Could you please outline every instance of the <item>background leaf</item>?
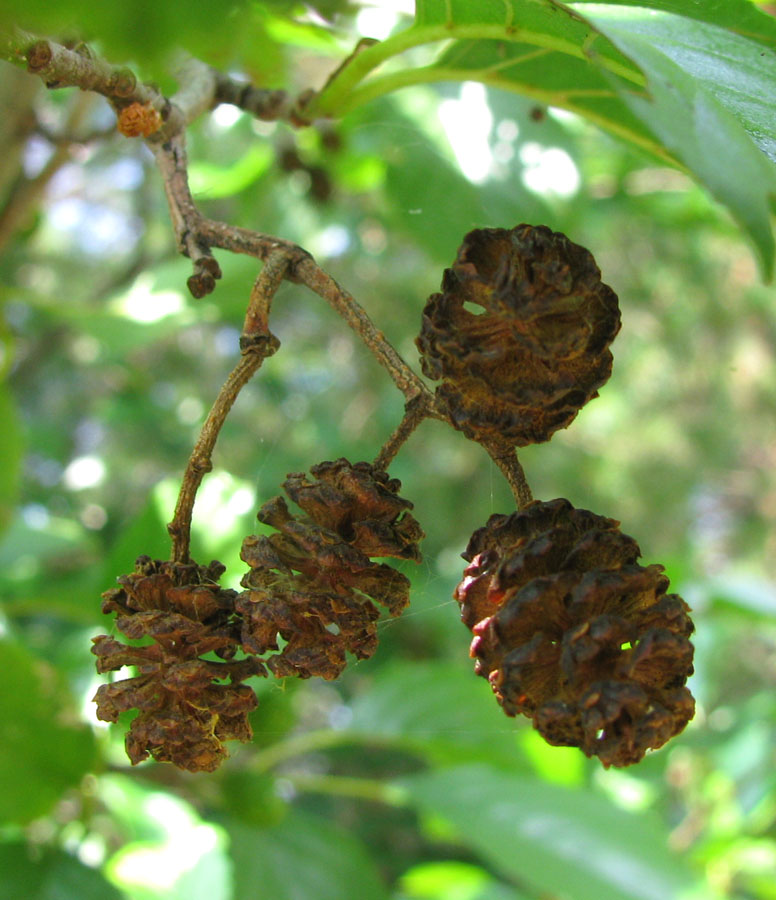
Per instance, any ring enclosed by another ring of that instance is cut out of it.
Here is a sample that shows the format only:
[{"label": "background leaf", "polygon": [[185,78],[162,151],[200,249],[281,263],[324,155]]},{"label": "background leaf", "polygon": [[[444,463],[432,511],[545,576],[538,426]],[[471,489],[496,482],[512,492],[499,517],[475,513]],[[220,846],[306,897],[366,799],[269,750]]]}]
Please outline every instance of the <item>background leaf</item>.
[{"label": "background leaf", "polygon": [[400,745],[428,755],[437,761],[487,758],[500,761],[508,767],[522,766],[516,738],[517,723],[506,718],[491,698],[489,687],[485,681],[474,676],[471,665],[440,662],[432,664],[407,661],[386,670],[369,693],[353,703],[351,729],[369,736],[392,738]]},{"label": "background leaf", "polygon": [[21,430],[18,422],[15,404],[7,384],[0,381],[0,422],[2,422],[3,434],[0,444],[0,535],[11,524],[13,509],[18,497],[23,447]]},{"label": "background leaf", "polygon": [[387,894],[372,862],[356,837],[324,820],[294,812],[273,828],[265,830],[234,822],[227,823],[235,874],[234,900],[253,900],[259,885],[261,892],[278,900],[386,900]]},{"label": "background leaf", "polygon": [[0,880],[0,900],[76,900],[120,900],[121,894],[97,871],[86,866],[62,851],[46,849],[33,854],[23,842],[0,843],[0,870],[3,874]]},{"label": "background leaf", "polygon": [[47,813],[66,788],[73,787],[94,766],[96,746],[91,731],[77,722],[72,704],[57,672],[28,653],[23,646],[3,638],[0,642],[0,669],[5,673],[6,687],[0,695],[0,817],[6,821],[24,823]]},{"label": "background leaf", "polygon": [[535,890],[570,896],[578,900],[663,900],[667,897],[677,897],[692,884],[692,876],[668,850],[654,820],[617,811],[590,792],[566,789],[505,775],[485,766],[470,766],[437,771],[401,780],[418,806],[426,812],[442,816],[455,826],[458,839],[517,882],[529,882]]}]

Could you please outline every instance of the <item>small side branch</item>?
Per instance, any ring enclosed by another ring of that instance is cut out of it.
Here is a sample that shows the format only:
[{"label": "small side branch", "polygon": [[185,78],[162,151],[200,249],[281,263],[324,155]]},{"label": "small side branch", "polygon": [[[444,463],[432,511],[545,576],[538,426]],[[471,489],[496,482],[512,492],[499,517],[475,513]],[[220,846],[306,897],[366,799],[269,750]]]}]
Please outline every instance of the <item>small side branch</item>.
[{"label": "small side branch", "polygon": [[191,294],[196,298],[202,298],[214,290],[216,280],[220,279],[222,274],[218,263],[211,252],[209,243],[203,239],[200,226],[202,218],[194,203],[188,183],[187,158],[184,133],[180,132],[165,143],[155,145],[153,149],[157,165],[161,173],[179,251],[191,259],[194,271],[187,282]]},{"label": "small side branch", "polygon": [[[226,380],[202,427],[200,434],[187,464],[173,518],[167,528],[172,540],[172,561],[184,564],[189,561],[191,520],[197,491],[205,474],[212,469],[212,453],[222,426],[239,393],[260,367],[265,358],[275,353],[280,342],[266,329],[243,331],[240,340],[241,358]],[[247,329],[262,318],[254,313],[258,309],[268,309],[272,298],[285,277],[288,262],[284,255],[276,254],[268,258],[253,288],[246,323]]]},{"label": "small side branch", "polygon": [[425,395],[419,395],[406,404],[404,417],[400,423],[385,443],[374,461],[374,467],[387,472],[388,467],[406,441],[425,418],[433,416],[435,411],[425,402]]}]

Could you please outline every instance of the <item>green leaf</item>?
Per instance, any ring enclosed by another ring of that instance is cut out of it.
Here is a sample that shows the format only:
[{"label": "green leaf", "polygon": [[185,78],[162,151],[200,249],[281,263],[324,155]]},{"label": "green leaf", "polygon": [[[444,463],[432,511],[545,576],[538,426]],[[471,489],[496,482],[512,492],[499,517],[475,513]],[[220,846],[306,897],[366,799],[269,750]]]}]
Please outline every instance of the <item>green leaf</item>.
[{"label": "green leaf", "polygon": [[121,894],[103,878],[99,872],[84,865],[61,850],[37,850],[33,856],[26,844],[19,842],[0,844],[0,900],[74,900],[121,900]]},{"label": "green leaf", "polygon": [[441,661],[424,663],[403,661],[386,671],[382,671],[369,692],[358,697],[352,707],[353,716],[350,730],[372,736],[388,738],[409,749],[439,761],[486,760],[500,762],[513,769],[522,765],[515,734],[520,725],[504,716],[485,680],[476,676],[470,666]]},{"label": "green leaf", "polygon": [[[336,73],[310,107],[310,114],[341,115],[360,104],[405,85],[433,81],[475,79],[488,83],[497,79],[501,66],[511,71],[513,75],[502,80],[538,100],[560,106],[573,106],[572,95],[586,97],[591,90],[612,96],[612,87],[595,74],[595,69],[605,71],[636,86],[643,86],[644,80],[636,65],[624,55],[607,38],[597,35],[583,18],[554,0],[536,0],[526,3],[515,0],[485,0],[476,4],[465,0],[417,0],[415,25],[356,54]],[[473,41],[491,44],[487,64],[479,75],[471,65],[454,66],[458,51],[453,50],[433,66],[417,67],[406,66],[384,75],[369,77],[374,70],[391,57],[417,46],[451,40],[463,42],[465,48]],[[578,87],[575,78],[579,68],[573,64],[562,95],[545,87],[531,75],[538,60],[540,71],[560,72],[574,58],[591,71],[595,86],[586,83]],[[589,47],[595,42],[595,67],[589,61]],[[525,66],[525,73],[517,73],[517,66]]]},{"label": "green leaf", "polygon": [[83,725],[76,725],[72,699],[53,668],[34,658],[22,645],[3,639],[0,643],[0,669],[4,674],[4,686],[0,696],[0,819],[23,823],[47,813],[64,790],[75,785],[95,764],[95,742],[91,731]]},{"label": "green leaf", "polygon": [[155,559],[166,559],[169,554],[170,540],[163,517],[158,490],[153,490],[150,495],[145,506],[136,518],[131,521],[118,536],[107,557],[103,569],[103,591],[115,586],[117,578],[134,570],[136,558],[141,555],[147,555]]},{"label": "green leaf", "polygon": [[295,811],[273,828],[261,829],[233,821],[224,822],[231,839],[231,854],[234,865],[234,900],[254,900],[258,896],[282,900],[386,900],[387,894],[374,864],[360,841],[328,820]]},{"label": "green leaf", "polygon": [[557,786],[505,774],[483,765],[458,767],[404,778],[398,784],[409,791],[413,803],[424,813],[443,817],[456,827],[459,840],[503,874],[521,884],[530,884],[535,891],[582,900],[665,900],[693,887],[693,876],[667,848],[667,835],[650,816],[629,814],[609,804],[604,798],[589,791],[564,789]]},{"label": "green leaf", "polygon": [[244,0],[211,0],[206,4],[191,4],[183,0],[168,0],[164,3],[142,0],[123,5],[95,4],[87,0],[60,0],[56,4],[43,0],[29,0],[22,5],[14,0],[0,0],[0,29],[18,25],[24,29],[46,35],[77,34],[85,40],[99,40],[113,63],[139,59],[150,65],[157,65],[176,48],[182,46],[197,56],[211,57],[230,44],[240,16],[243,30],[251,25],[250,5]]},{"label": "green leaf", "polygon": [[[530,43],[487,40],[458,41],[450,45],[427,71],[436,80],[477,80],[486,85],[526,96],[547,105],[561,107],[580,115],[613,134],[666,161],[673,162],[672,158],[638,117],[622,102],[605,70],[591,64],[589,60],[572,56],[565,52],[540,49]],[[628,81],[628,88],[635,89],[636,85]]]},{"label": "green leaf", "polygon": [[[628,3],[565,5],[549,0],[528,3],[455,0],[418,0],[415,25],[353,56],[329,82],[311,107],[312,112],[338,115],[399,87],[425,82],[475,80],[572,111],[664,161],[685,166],[715,198],[726,206],[754,243],[766,278],[773,272],[774,250],[770,213],[776,190],[776,124],[769,105],[776,88],[776,69],[772,63],[776,26],[755,8],[738,0],[729,8],[669,0],[637,7]],[[390,58],[416,46],[443,41],[449,42],[434,64],[420,67],[409,65],[375,76],[374,71]]]},{"label": "green leaf", "polygon": [[0,443],[0,532],[4,531],[10,524],[14,507],[17,499],[19,479],[21,472],[22,446],[22,436],[11,391],[7,384],[0,382],[0,422],[2,422],[2,439]]},{"label": "green leaf", "polygon": [[[776,47],[776,19],[757,9],[750,0],[704,0],[700,3],[693,0],[608,0],[607,5],[639,7],[651,10],[658,10],[695,19],[725,28],[749,39],[756,40],[767,46]],[[582,13],[581,4],[599,4],[599,0],[576,0],[574,4]]]},{"label": "green leaf", "polygon": [[189,170],[190,189],[197,200],[221,198],[242,192],[268,171],[274,159],[271,148],[263,144],[257,144],[246,152],[238,161],[226,167],[206,162],[192,163]]},{"label": "green leaf", "polygon": [[764,64],[762,46],[721,28],[671,14],[600,4],[584,4],[579,8],[603,32],[642,67],[648,78],[649,99],[621,90],[621,97],[663,143],[721,203],[725,204],[756,245],[764,272],[771,277],[774,260],[774,243],[770,215],[776,195],[776,127],[770,99],[776,92],[776,67]]}]

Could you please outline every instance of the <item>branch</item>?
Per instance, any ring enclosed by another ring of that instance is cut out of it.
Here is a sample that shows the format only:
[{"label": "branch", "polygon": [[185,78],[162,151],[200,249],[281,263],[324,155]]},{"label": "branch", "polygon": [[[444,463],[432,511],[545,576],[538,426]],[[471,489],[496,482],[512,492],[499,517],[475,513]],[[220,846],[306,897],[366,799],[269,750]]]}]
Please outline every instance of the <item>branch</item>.
[{"label": "branch", "polygon": [[304,285],[327,301],[359,335],[409,402],[418,399],[424,415],[444,418],[429,390],[398,354],[355,299],[315,263],[310,254],[298,245],[269,235],[206,219],[196,207],[188,183],[185,125],[218,102],[233,102],[265,118],[284,116],[302,122],[298,114],[304,102],[291,105],[283,92],[263,91],[237,83],[194,59],[185,60],[178,75],[183,88],[168,100],[151,86],[139,84],[130,70],[114,68],[98,59],[83,44],[73,50],[45,39],[27,45],[24,54],[29,69],[44,78],[49,86],[73,85],[105,95],[122,116],[135,106],[158,113],[163,124],[150,134],[143,129],[149,124],[138,111],[138,121],[129,123],[136,134],[144,134],[153,151],[163,180],[178,249],[192,260],[194,272],[187,282],[191,293],[198,298],[211,293],[222,272],[210,249],[216,247],[266,260],[281,253],[285,261],[285,276]]},{"label": "branch", "polygon": [[435,409],[433,396],[422,381],[409,367],[374,324],[366,312],[351,295],[340,286],[335,280],[316,264],[312,257],[308,257],[295,266],[294,271],[295,280],[303,284],[326,301],[362,339],[377,360],[386,370],[408,402],[418,397],[424,397],[429,410]]},{"label": "branch", "polygon": [[418,395],[407,403],[405,407],[405,414],[401,422],[384,444],[374,462],[374,467],[387,472],[388,467],[406,441],[425,418],[430,417],[437,417],[436,405],[433,396],[428,391],[423,394]]},{"label": "branch", "polygon": [[437,412],[433,396],[377,328],[357,301],[317,264],[308,252],[296,244],[265,234],[205,218],[196,207],[188,185],[187,164],[184,135],[180,134],[165,144],[155,147],[155,155],[163,180],[179,249],[194,262],[194,274],[188,279],[188,285],[194,297],[203,297],[214,289],[216,279],[220,278],[220,269],[210,250],[215,247],[264,259],[271,254],[283,253],[288,263],[287,279],[304,285],[327,301],[359,335],[408,400],[423,396],[430,415],[441,417]]},{"label": "branch", "polygon": [[[128,67],[116,67],[97,57],[86,44],[80,43],[71,48],[47,39],[36,40],[33,36],[19,32],[3,50],[9,59],[26,61],[28,71],[42,78],[48,88],[72,86],[103,95],[113,107],[119,119],[119,131],[130,137],[142,135],[153,144],[162,144],[181,132],[197,117],[220,103],[234,104],[261,119],[272,120],[283,119],[297,126],[308,125],[310,120],[304,116],[304,106],[314,98],[314,91],[305,91],[295,100],[285,91],[259,89],[248,83],[240,83],[192,57],[182,57],[175,74],[181,88],[169,100],[153,85],[141,83]],[[138,118],[142,118],[142,125],[138,126]]]},{"label": "branch", "polygon": [[12,55],[26,61],[28,71],[40,77],[49,88],[72,86],[104,96],[117,113],[120,131],[127,136],[143,135],[152,143],[162,143],[179,133],[191,122],[215,103],[216,73],[202,62],[187,57],[180,63],[176,75],[182,88],[169,100],[155,86],[141,83],[129,68],[113,66],[95,55],[86,44],[81,43],[71,48],[50,40],[31,40],[29,35],[19,35],[16,40]]},{"label": "branch", "polygon": [[254,285],[251,295],[243,332],[240,338],[241,358],[226,380],[203,425],[184,474],[173,519],[167,527],[172,539],[172,561],[180,563],[189,563],[190,533],[193,508],[197,491],[205,474],[212,469],[211,457],[217,439],[224,422],[240,391],[260,367],[265,358],[275,353],[280,341],[265,328],[261,328],[261,310],[268,310],[271,300],[284,278],[289,262],[283,254],[275,254],[268,259]]},{"label": "branch", "polygon": [[273,90],[258,88],[247,82],[239,82],[219,72],[214,73],[216,82],[215,99],[216,103],[225,103],[233,105],[261,120],[268,121],[284,120],[299,126],[309,124],[302,114],[305,104],[313,98],[314,92],[310,90],[304,92],[298,99],[294,99],[285,90]]}]

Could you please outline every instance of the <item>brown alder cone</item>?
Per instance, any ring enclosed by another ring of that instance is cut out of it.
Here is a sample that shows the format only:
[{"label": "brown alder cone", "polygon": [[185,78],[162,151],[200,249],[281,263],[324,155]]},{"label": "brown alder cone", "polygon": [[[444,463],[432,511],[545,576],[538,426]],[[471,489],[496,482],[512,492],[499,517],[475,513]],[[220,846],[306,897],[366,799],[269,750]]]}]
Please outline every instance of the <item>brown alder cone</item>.
[{"label": "brown alder cone", "polygon": [[507,715],[525,714],[550,744],[580,747],[589,756],[597,755],[605,767],[631,765],[681,731],[694,714],[694,701],[684,682],[693,673],[690,609],[678,595],[665,593],[669,583],[660,565],[638,566],[640,550],[635,540],[619,531],[619,522],[574,507],[564,498],[546,502],[536,501],[510,516],[493,515],[485,526],[474,533],[463,557],[470,562],[454,595],[461,605],[462,619],[474,635],[471,647],[477,673],[487,678]]},{"label": "brown alder cone", "polygon": [[[417,544],[424,535],[418,523],[408,512],[413,504],[397,495],[401,483],[367,463],[351,464],[343,458],[313,466],[314,482],[301,473],[290,474],[284,484],[285,493],[300,506],[306,515],[294,517],[281,496],[264,504],[257,517],[278,531],[270,536],[250,536],[244,540],[241,556],[252,568],[241,581],[246,590],[236,601],[236,609],[243,616],[242,643],[247,653],[263,654],[270,650],[279,651],[268,660],[268,667],[279,677],[286,676],[336,678],[346,665],[346,651],[360,658],[369,658],[377,647],[376,622],[380,614],[374,602],[387,607],[392,616],[398,615],[409,601],[409,580],[390,566],[373,562],[370,557],[393,557],[420,561]],[[279,638],[286,642],[280,650]]]},{"label": "brown alder cone", "polygon": [[[547,441],[556,430],[567,427],[584,404],[594,397],[611,374],[612,356],[608,348],[621,326],[616,293],[600,281],[600,272],[590,252],[544,226],[521,224],[510,230],[495,228],[474,230],[465,236],[453,266],[444,273],[441,292],[430,296],[424,309],[421,332],[417,340],[423,372],[434,380],[443,379],[436,392],[454,426],[474,440],[505,439],[519,446]],[[482,308],[478,315],[467,308],[466,304]]]},{"label": "brown alder cone", "polygon": [[[239,643],[239,629],[235,624],[234,607],[235,591],[219,589],[218,580],[224,569],[217,561],[206,567],[163,562],[141,555],[132,574],[118,578],[121,587],[103,593],[103,613],[116,613],[116,627],[129,639],[150,639],[154,642],[141,646],[127,646],[104,634],[93,639],[98,672],[114,671],[128,665],[137,667],[137,676],[100,686],[95,696],[98,718],[115,723],[121,713],[136,708],[140,712],[132,722],[124,744],[133,765],[151,756],[158,761],[168,761],[188,771],[214,771],[228,754],[222,742],[234,739],[248,742],[252,736],[247,714],[258,705],[254,691],[240,682],[253,675],[267,675],[262,662],[255,659],[232,660]],[[203,660],[200,656],[212,651],[224,661]]]}]

